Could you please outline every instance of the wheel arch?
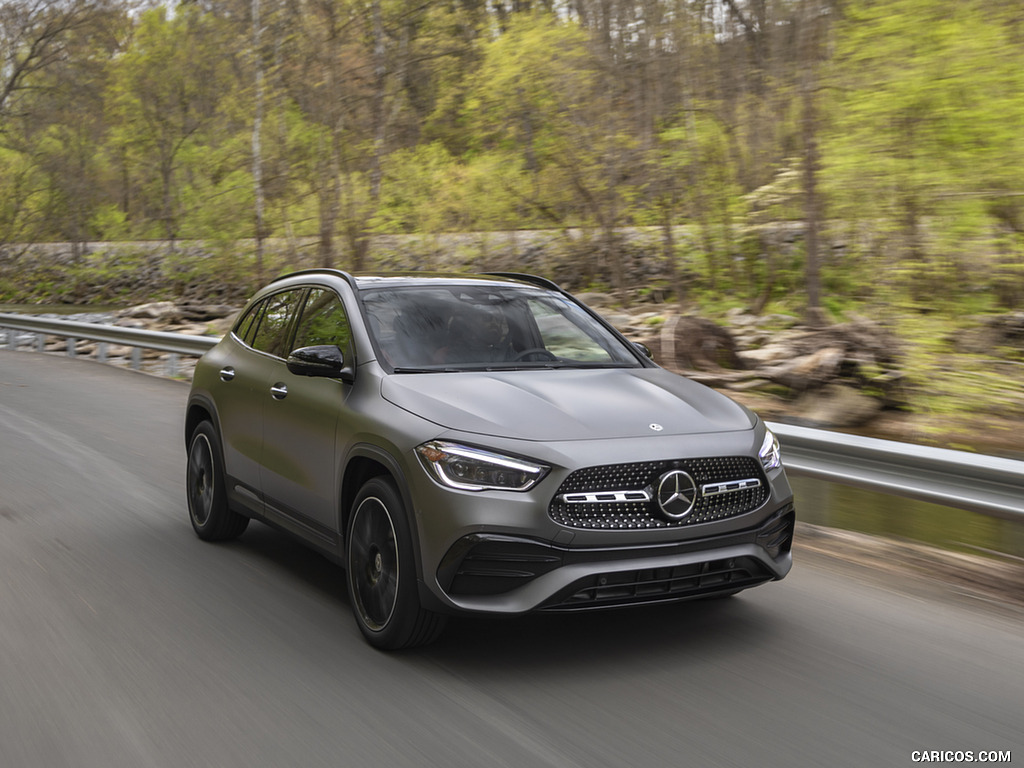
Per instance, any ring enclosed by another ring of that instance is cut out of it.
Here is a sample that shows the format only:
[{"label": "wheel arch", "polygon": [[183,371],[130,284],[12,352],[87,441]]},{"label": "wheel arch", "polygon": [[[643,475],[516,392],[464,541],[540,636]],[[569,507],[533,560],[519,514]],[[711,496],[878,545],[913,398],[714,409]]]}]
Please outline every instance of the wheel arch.
[{"label": "wheel arch", "polygon": [[212,424],[218,435],[222,434],[216,416],[216,409],[208,398],[201,396],[193,396],[189,401],[186,409],[184,429],[184,437],[186,448],[197,426],[203,421],[208,421]]},{"label": "wheel arch", "polygon": [[420,555],[419,530],[415,517],[415,510],[404,470],[392,454],[382,447],[364,442],[355,446],[349,454],[342,479],[339,515],[339,528],[343,538],[347,535],[352,505],[358,492],[366,482],[375,477],[388,476],[393,480],[404,505],[413,541],[413,552],[417,568],[421,572],[422,561]]}]

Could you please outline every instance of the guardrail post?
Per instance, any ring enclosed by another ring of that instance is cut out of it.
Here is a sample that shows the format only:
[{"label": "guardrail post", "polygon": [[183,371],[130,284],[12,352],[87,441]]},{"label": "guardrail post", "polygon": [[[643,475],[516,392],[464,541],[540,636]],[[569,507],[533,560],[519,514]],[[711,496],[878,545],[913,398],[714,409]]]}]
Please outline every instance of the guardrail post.
[{"label": "guardrail post", "polygon": [[15,350],[17,346],[17,339],[16,332],[12,329],[8,329],[6,332],[6,337],[7,345],[8,349]]},{"label": "guardrail post", "polygon": [[76,356],[77,339],[69,336],[67,339],[66,352],[67,350],[67,356],[71,358],[75,358]]},{"label": "guardrail post", "polygon": [[131,353],[131,366],[133,370],[141,370],[142,352],[141,347],[134,346]]},{"label": "guardrail post", "polygon": [[35,348],[37,352],[43,352],[45,349],[45,334],[37,333],[35,336]]},{"label": "guardrail post", "polygon": [[98,344],[96,355],[97,359],[101,362],[107,362],[108,343],[100,341]]},{"label": "guardrail post", "polygon": [[173,377],[177,375],[178,367],[178,362],[179,356],[175,353],[168,353],[167,368],[167,374],[169,377]]}]

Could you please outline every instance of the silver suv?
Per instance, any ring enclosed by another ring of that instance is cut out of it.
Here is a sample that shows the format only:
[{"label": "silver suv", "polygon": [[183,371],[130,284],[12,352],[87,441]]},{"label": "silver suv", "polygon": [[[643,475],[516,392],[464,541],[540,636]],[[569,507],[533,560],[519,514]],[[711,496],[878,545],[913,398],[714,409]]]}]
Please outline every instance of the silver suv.
[{"label": "silver suv", "polygon": [[577,611],[727,595],[787,575],[795,514],[776,439],[757,416],[722,395],[657,366],[642,347],[629,342],[599,316],[545,279],[522,275],[404,275],[354,276],[334,270],[311,270],[282,277],[255,294],[230,333],[197,364],[186,416],[188,506],[193,527],[202,540],[224,540],[240,535],[252,517],[285,530],[345,566],[352,611],[365,638],[377,648],[395,649],[428,642],[440,633],[447,615],[458,613],[520,614],[532,611]]}]

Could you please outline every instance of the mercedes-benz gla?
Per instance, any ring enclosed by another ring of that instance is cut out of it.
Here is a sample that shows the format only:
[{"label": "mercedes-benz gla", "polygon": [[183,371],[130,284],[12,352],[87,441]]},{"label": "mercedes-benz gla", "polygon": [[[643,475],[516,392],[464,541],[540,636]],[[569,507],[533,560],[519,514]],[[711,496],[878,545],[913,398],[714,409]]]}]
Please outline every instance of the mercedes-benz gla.
[{"label": "mercedes-benz gla", "polygon": [[254,295],[229,333],[199,361],[186,414],[187,494],[191,522],[200,539],[222,540],[241,535],[251,517],[284,529],[344,566],[351,606],[361,632],[372,645],[392,650],[435,639],[450,613],[519,614],[534,611],[579,611],[728,595],[787,575],[795,514],[776,439],[757,416],[719,393],[660,367],[594,312],[545,279],[520,275],[433,275],[355,276],[332,270],[310,270],[279,278]]}]

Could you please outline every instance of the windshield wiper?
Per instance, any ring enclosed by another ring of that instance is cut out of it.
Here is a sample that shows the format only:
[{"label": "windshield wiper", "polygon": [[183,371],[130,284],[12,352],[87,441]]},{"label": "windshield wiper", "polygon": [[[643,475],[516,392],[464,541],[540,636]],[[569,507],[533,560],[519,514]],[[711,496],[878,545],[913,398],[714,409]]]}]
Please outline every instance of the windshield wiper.
[{"label": "windshield wiper", "polygon": [[[490,364],[480,370],[491,372],[573,369],[577,370],[594,369],[613,369],[638,367],[627,363],[618,362],[614,363],[589,362],[581,361],[538,361],[527,363],[501,364]],[[479,370],[475,368],[471,370]]]},{"label": "windshield wiper", "polygon": [[627,363],[614,362],[610,363],[579,361],[553,361],[549,362],[539,362],[529,367],[533,368],[556,369],[603,369],[626,368],[634,367]]},{"label": "windshield wiper", "polygon": [[396,373],[447,373],[460,372],[462,369],[447,367],[426,367],[422,368],[410,367],[396,367],[392,370]]}]

